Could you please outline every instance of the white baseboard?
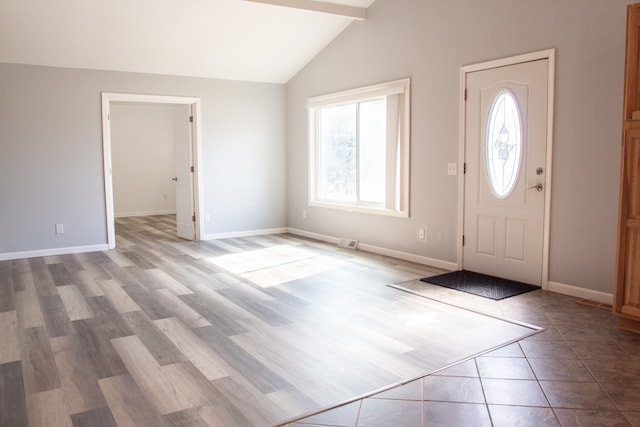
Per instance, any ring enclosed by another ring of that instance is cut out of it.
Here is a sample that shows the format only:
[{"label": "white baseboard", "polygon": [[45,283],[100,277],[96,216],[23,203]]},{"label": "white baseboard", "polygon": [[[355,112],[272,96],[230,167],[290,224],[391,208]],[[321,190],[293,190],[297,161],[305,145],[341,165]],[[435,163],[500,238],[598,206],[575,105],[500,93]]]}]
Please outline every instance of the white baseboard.
[{"label": "white baseboard", "polygon": [[457,264],[455,263],[423,256],[418,255],[385,248],[372,245],[359,243],[358,247],[364,251],[374,253],[420,264],[452,271],[458,269]]},{"label": "white baseboard", "polygon": [[78,253],[95,252],[104,251],[108,250],[108,245],[102,244],[98,245],[72,247],[56,248],[40,250],[8,253],[0,253],[0,261],[4,261],[29,258],[43,257],[48,256],[65,255]]},{"label": "white baseboard", "polygon": [[176,214],[176,210],[164,210],[162,211],[153,211],[135,212],[131,212],[117,213],[113,216],[116,218],[146,216],[163,215]]},{"label": "white baseboard", "polygon": [[276,228],[272,229],[252,230],[236,232],[220,233],[208,234],[204,235],[203,240],[213,240],[229,238],[247,237],[263,235],[276,234],[283,234],[288,232],[288,228]]},{"label": "white baseboard", "polygon": [[337,245],[340,239],[339,238],[306,231],[297,229],[289,228],[288,231],[291,235],[292,234],[304,237],[321,241]]},{"label": "white baseboard", "polygon": [[554,292],[579,298],[581,298],[596,302],[606,304],[613,304],[613,294],[582,288],[560,283],[549,281],[545,289]]},{"label": "white baseboard", "polygon": [[[364,251],[417,263],[420,264],[447,270],[458,270],[457,263],[450,262],[418,255],[404,252],[359,242],[358,249]],[[289,228],[289,233],[330,243],[337,244],[339,240],[339,237],[328,236],[301,230]]]}]

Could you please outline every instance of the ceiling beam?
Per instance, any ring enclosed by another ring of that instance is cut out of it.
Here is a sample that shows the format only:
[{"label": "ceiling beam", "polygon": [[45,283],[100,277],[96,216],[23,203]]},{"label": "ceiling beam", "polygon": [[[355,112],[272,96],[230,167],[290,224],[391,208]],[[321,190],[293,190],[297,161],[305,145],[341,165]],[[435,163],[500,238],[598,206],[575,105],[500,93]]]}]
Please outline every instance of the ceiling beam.
[{"label": "ceiling beam", "polygon": [[328,2],[308,0],[244,0],[253,2],[293,8],[306,10],[337,15],[359,20],[365,20],[367,9],[359,7],[349,6]]}]

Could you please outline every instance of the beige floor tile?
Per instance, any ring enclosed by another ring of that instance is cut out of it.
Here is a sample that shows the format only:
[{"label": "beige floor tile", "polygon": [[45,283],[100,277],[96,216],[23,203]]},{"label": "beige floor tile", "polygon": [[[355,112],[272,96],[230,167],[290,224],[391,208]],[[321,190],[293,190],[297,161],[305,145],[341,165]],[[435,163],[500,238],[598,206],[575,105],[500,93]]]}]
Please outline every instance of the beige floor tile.
[{"label": "beige floor tile", "polygon": [[560,341],[556,341],[529,340],[519,342],[524,353],[527,358],[543,358],[566,359],[576,359],[577,357],[575,353],[567,343]]},{"label": "beige floor tile", "polygon": [[561,422],[563,427],[628,427],[631,425],[621,412],[613,411],[584,410],[570,409],[556,409],[556,415]]},{"label": "beige floor tile", "polygon": [[640,384],[627,384],[607,383],[603,383],[602,386],[620,410],[631,412],[640,412],[640,399],[637,398],[640,396]]},{"label": "beige floor tile", "polygon": [[586,341],[567,341],[568,344],[580,359],[590,359],[616,361],[633,360],[614,340],[610,339],[605,341],[596,341],[592,342]]},{"label": "beige floor tile", "polygon": [[605,383],[620,383],[629,384],[640,383],[640,363],[635,360],[617,360],[613,364],[611,360],[584,360],[583,363],[593,375],[597,381]]},{"label": "beige floor tile", "polygon": [[640,412],[624,412],[623,414],[627,420],[628,420],[632,427],[640,427]]},{"label": "beige floor tile", "polygon": [[553,381],[543,381],[540,383],[552,407],[582,409],[593,409],[612,410],[616,407],[598,383],[581,383]]},{"label": "beige floor tile", "polygon": [[476,359],[479,372],[481,378],[521,379],[536,379],[533,373],[526,358],[508,358],[486,357],[480,357]]},{"label": "beige floor tile", "polygon": [[479,379],[475,378],[456,377],[430,376],[423,379],[424,387],[424,401],[437,401],[467,403],[485,403],[482,387]]},{"label": "beige floor tile", "polygon": [[557,419],[551,408],[532,407],[522,406],[513,406],[489,405],[489,409],[491,416],[493,427],[510,427],[514,426],[523,427],[560,427],[561,425]]},{"label": "beige floor tile", "polygon": [[360,427],[386,427],[390,426],[399,427],[416,427],[422,425],[422,402],[373,399],[365,399],[362,403],[357,425]]},{"label": "beige floor tile", "polygon": [[[462,427],[466,426],[483,427],[490,427],[491,423],[486,406],[479,404],[458,403],[438,402],[424,402],[424,425],[428,426],[443,427]],[[389,426],[396,424],[387,424]]]},{"label": "beige floor tile", "polygon": [[499,405],[518,405],[525,406],[546,407],[550,406],[544,394],[537,381],[527,380],[491,379],[483,378],[482,382],[487,403]]},{"label": "beige floor tile", "polygon": [[559,381],[593,382],[594,378],[589,371],[580,360],[542,358],[544,359],[530,358],[528,362],[532,368],[538,380]]}]

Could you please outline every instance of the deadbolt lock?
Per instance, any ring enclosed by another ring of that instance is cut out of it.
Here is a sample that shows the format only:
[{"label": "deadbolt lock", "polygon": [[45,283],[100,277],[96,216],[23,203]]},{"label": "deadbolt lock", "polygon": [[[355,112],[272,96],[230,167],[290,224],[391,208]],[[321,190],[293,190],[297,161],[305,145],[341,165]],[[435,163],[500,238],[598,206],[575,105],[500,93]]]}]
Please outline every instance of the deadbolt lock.
[{"label": "deadbolt lock", "polygon": [[542,175],[543,173],[543,169],[542,167],[538,167],[536,170],[536,174],[538,175]]}]

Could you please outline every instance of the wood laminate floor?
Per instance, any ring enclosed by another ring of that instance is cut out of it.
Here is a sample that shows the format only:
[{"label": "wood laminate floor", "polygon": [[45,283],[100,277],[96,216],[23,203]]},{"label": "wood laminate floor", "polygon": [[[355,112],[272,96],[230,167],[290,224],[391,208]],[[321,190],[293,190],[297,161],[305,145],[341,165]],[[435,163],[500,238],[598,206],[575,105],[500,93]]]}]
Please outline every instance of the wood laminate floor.
[{"label": "wood laminate floor", "polygon": [[268,426],[421,376],[487,350],[531,335],[536,329],[447,305],[387,286],[441,272],[418,265],[286,235],[275,235],[190,243],[175,237],[175,220],[173,215],[117,219],[117,249],[113,251],[16,260],[0,262],[0,426]]}]

